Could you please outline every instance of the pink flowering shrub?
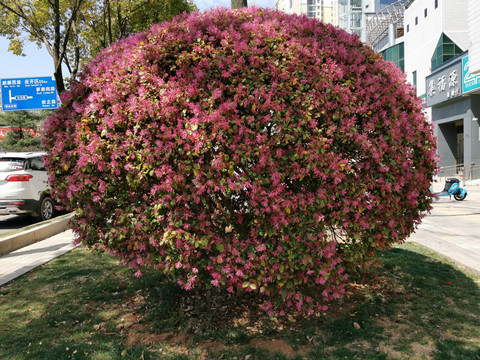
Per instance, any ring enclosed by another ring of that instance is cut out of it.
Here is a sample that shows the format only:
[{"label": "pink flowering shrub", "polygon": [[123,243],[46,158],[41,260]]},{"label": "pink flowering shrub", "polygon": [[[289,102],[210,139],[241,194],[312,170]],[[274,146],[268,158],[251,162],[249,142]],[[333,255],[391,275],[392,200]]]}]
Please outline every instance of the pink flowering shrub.
[{"label": "pink flowering shrub", "polygon": [[242,289],[262,293],[269,299],[264,308],[281,312],[289,308],[304,313],[325,309],[329,301],[343,295],[347,281],[361,279],[375,261],[376,253],[404,240],[419,224],[423,212],[430,209],[431,195],[428,190],[436,167],[434,136],[421,111],[421,105],[400,71],[351,34],[309,18],[253,8],[234,11],[223,9],[181,16],[111,46],[90,63],[80,78],[61,98],[63,106],[46,121],[44,142],[49,152],[47,163],[56,197],[69,209],[77,212],[72,226],[83,245],[109,250],[125,263],[140,270],[143,265],[157,266],[173,277],[184,288],[220,286],[232,293]]}]

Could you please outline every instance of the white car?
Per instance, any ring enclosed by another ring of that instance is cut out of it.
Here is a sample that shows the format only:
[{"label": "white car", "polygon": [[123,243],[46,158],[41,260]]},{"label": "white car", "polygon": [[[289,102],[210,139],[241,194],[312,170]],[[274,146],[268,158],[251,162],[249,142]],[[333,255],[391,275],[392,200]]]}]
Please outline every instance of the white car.
[{"label": "white car", "polygon": [[0,153],[0,214],[30,214],[37,217],[42,221],[51,219],[55,213],[55,204],[49,194],[49,186],[48,177],[42,158],[45,153],[41,152],[18,152]]}]

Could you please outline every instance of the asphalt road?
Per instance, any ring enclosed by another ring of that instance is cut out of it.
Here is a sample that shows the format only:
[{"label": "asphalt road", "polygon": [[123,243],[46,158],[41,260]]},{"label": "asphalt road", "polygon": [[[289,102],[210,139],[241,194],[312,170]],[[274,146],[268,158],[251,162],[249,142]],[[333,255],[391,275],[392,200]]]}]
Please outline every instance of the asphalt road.
[{"label": "asphalt road", "polygon": [[27,215],[0,215],[0,234],[2,234],[28,226],[34,224],[38,222],[35,218]]},{"label": "asphalt road", "polygon": [[465,200],[461,201],[457,201],[453,198],[444,197],[434,201],[432,212],[424,218],[421,224],[415,233],[410,236],[409,240],[417,242],[438,252],[456,263],[461,264],[470,271],[480,275],[480,186],[467,187],[468,194]]}]

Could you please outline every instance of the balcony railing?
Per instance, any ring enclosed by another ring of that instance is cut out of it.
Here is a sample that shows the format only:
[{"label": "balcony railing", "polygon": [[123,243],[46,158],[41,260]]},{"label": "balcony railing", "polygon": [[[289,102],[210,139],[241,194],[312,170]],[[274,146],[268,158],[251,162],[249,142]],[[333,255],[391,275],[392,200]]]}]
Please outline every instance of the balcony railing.
[{"label": "balcony railing", "polygon": [[441,167],[437,176],[437,180],[440,182],[446,181],[445,180],[450,177],[455,177],[461,179],[464,184],[465,181],[474,180],[480,179],[480,164],[471,163],[470,165],[460,164],[449,166]]},{"label": "balcony railing", "polygon": [[396,2],[391,4],[375,14],[372,18],[368,19],[366,25],[367,43],[373,47],[376,45],[384,38],[388,35],[388,30],[389,24],[395,24],[397,27],[399,29],[404,27],[404,14],[405,6],[408,0],[399,0]]}]

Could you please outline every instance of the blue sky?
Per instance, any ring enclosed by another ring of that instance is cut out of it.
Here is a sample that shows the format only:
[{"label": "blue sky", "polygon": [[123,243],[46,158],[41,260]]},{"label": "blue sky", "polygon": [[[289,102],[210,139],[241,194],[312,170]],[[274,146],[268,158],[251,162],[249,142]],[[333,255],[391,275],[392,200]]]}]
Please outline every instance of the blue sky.
[{"label": "blue sky", "polygon": [[[28,43],[25,49],[26,56],[16,56],[8,51],[8,40],[0,36],[0,79],[30,77],[41,77],[53,75],[53,61],[45,48],[38,49],[36,45],[32,43]],[[230,0],[194,0],[194,2],[201,11],[220,6],[226,7],[230,7]],[[249,6],[268,7],[275,7],[276,0],[248,0]],[[68,78],[68,72],[64,69],[64,76]]]}]

